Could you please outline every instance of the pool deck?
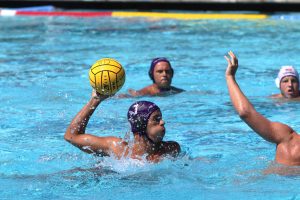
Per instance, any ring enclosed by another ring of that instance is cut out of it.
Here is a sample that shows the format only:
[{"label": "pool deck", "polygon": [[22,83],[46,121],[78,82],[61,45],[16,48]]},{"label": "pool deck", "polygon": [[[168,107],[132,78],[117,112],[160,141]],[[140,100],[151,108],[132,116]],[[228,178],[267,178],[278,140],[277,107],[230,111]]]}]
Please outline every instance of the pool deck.
[{"label": "pool deck", "polygon": [[58,8],[68,9],[72,9],[115,10],[134,10],[145,11],[168,10],[178,10],[201,11],[255,11],[268,13],[271,12],[300,12],[300,0],[275,0],[271,1],[267,0],[211,0],[210,1],[206,0],[100,0],[84,0],[86,1],[78,0],[0,0],[0,7],[5,8],[12,8],[36,6],[52,5]]}]

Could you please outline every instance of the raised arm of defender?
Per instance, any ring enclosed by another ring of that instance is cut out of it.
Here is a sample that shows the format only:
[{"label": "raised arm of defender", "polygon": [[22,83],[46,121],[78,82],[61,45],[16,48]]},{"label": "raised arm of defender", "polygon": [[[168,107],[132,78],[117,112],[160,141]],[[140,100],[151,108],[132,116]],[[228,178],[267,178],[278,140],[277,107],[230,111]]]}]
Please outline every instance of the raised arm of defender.
[{"label": "raised arm of defender", "polygon": [[230,57],[224,56],[228,63],[227,69],[225,75],[228,88],[231,100],[234,107],[243,121],[245,121],[248,125],[251,128],[262,137],[266,140],[274,143],[278,144],[282,142],[287,141],[292,137],[293,130],[288,126],[284,124],[276,122],[272,122],[267,119],[255,110],[253,106],[242,92],[235,79],[235,74],[238,68],[238,59],[231,50],[228,54]]}]

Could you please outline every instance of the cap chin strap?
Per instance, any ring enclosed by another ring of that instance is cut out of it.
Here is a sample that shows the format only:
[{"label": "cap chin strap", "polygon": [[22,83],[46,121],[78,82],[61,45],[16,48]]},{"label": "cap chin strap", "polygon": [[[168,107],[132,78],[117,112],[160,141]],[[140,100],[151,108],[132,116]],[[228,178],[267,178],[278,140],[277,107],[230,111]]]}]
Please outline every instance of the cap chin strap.
[{"label": "cap chin strap", "polygon": [[152,139],[149,138],[147,134],[146,135],[147,139],[153,144],[155,144]]},{"label": "cap chin strap", "polygon": [[152,139],[151,140],[146,132],[140,132],[138,133],[140,136],[144,136],[153,144],[155,144]]},{"label": "cap chin strap", "polygon": [[148,140],[153,144],[154,144],[153,140],[151,139],[150,138],[146,132],[142,135],[145,135]]}]

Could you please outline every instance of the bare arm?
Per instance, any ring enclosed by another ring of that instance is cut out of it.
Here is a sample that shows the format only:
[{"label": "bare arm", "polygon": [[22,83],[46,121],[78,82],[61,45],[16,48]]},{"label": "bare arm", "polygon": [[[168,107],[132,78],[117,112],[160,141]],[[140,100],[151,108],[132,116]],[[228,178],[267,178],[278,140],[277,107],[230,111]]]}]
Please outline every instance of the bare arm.
[{"label": "bare arm", "polygon": [[125,98],[136,97],[143,96],[148,94],[147,91],[149,90],[145,90],[145,88],[144,88],[140,90],[138,90],[128,89],[128,94],[118,94],[117,97],[120,98]]},{"label": "bare arm", "polygon": [[89,120],[92,115],[99,104],[109,96],[100,95],[93,91],[92,97],[89,101],[80,111],[74,118],[67,129],[64,138],[69,142],[83,151],[90,153],[100,153],[103,155],[109,155],[113,149],[116,143],[121,141],[121,139],[114,137],[100,137],[89,134],[85,134],[85,130]]},{"label": "bare arm", "polygon": [[134,97],[139,96],[141,96],[141,94],[139,93],[140,92],[132,89],[128,89],[128,93],[132,96]]},{"label": "bare arm", "polygon": [[274,143],[278,144],[285,141],[290,139],[292,136],[293,130],[288,126],[284,124],[276,122],[272,122],[267,119],[255,110],[255,109],[243,93],[239,87],[235,79],[235,74],[238,68],[238,60],[234,54],[231,50],[228,54],[229,54],[230,58],[229,59],[226,55],[225,58],[228,62],[228,66],[225,75],[228,88],[231,100],[234,107],[243,121],[245,121],[248,125],[251,128],[262,137],[266,140]]},{"label": "bare arm", "polygon": [[168,92],[168,91],[172,93],[173,94],[178,94],[176,93],[184,92],[185,90],[171,86],[170,87],[168,90],[161,89],[156,85],[158,84],[153,84],[151,85],[150,85],[137,91],[130,89],[128,91],[129,94],[135,97],[138,96],[156,95],[163,94],[164,92]]},{"label": "bare arm", "polygon": [[131,95],[135,97],[139,96],[152,95],[160,91],[156,89],[155,91],[155,87],[152,85],[154,84],[147,86],[141,89],[136,91],[136,90],[129,89],[128,92]]}]

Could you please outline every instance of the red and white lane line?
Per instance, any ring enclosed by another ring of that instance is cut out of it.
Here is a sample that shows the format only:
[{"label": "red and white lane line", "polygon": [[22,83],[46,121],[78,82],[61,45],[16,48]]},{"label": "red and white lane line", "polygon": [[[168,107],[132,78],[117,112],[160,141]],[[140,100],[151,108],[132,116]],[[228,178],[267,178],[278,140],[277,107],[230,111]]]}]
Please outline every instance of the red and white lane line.
[{"label": "red and white lane line", "polygon": [[1,9],[0,10],[0,16],[14,16],[18,15],[29,16],[63,16],[82,17],[97,17],[112,16],[112,12],[78,12],[60,11],[37,11],[19,10]]}]

